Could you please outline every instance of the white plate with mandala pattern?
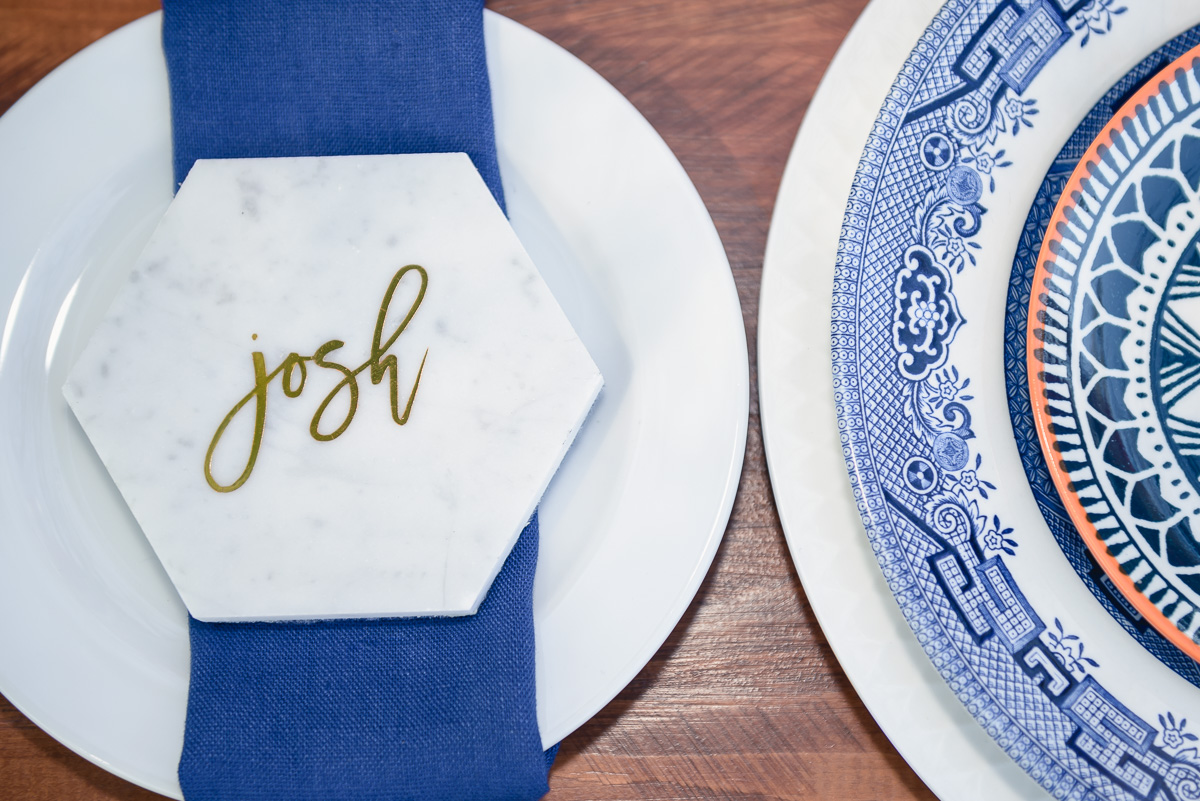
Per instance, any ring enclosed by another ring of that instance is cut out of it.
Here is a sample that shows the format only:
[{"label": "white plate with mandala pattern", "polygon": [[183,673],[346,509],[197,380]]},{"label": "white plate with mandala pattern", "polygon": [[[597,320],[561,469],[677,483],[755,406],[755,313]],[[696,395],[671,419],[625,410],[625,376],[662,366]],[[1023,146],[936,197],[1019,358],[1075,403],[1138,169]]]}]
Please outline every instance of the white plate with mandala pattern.
[{"label": "white plate with mandala pattern", "polygon": [[1186,719],[1200,720],[1200,691],[1141,647],[1092,595],[1047,529],[1024,473],[1009,417],[1005,383],[1004,328],[1008,279],[1029,210],[1057,153],[1089,110],[1128,70],[1165,42],[1200,21],[1200,7],[1191,2],[949,2],[937,14],[898,77],[878,117],[853,186],[835,270],[833,348],[835,397],[853,493],[888,584],[928,656],[966,708],[1009,755],[1054,797],[1196,798],[1200,777]]}]

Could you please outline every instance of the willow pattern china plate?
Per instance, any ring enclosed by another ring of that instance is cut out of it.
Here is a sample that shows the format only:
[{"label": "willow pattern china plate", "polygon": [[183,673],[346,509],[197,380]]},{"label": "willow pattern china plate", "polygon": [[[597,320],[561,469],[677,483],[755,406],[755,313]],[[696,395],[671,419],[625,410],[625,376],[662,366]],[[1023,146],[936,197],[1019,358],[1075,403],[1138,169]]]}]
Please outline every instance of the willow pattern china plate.
[{"label": "willow pattern china plate", "polygon": [[1028,376],[1035,420],[1050,472],[1073,522],[1110,582],[1147,622],[1192,659],[1200,657],[1200,550],[1193,530],[1200,514],[1197,478],[1200,425],[1200,336],[1197,332],[1200,224],[1200,79],[1200,50],[1193,49],[1168,65],[1128,99],[1082,157],[1061,195],[1041,249],[1029,311]]},{"label": "willow pattern china plate", "polygon": [[1163,44],[1200,21],[1200,8],[1188,2],[1031,2],[951,0],[938,12],[896,79],[874,126],[851,190],[834,275],[832,342],[835,402],[852,491],[884,576],[923,649],[959,700],[1009,756],[1051,795],[1062,798],[1194,798],[1200,795],[1200,768],[1188,720],[1200,720],[1200,690],[1141,646],[1095,597],[1048,530],[1028,481],[1009,415],[1004,352],[1009,276],[1023,236],[1029,211],[1057,154],[1099,99]]},{"label": "willow pattern china plate", "polygon": [[[740,475],[747,423],[748,373],[741,311],[722,245],[700,198],[663,140],[620,94],[567,52],[515,23],[488,12],[485,21],[500,163],[513,225],[607,379],[607,386],[541,504],[542,548],[534,594],[539,725],[546,744],[560,740],[606,704],[653,655],[695,595],[724,531]],[[0,692],[48,732],[92,762],[153,790],[176,797],[188,673],[187,626],[183,607],[59,392],[63,378],[171,198],[170,127],[159,18],[152,15],[97,42],[45,78],[0,120],[0,284],[0,404],[6,432],[0,462]]]}]

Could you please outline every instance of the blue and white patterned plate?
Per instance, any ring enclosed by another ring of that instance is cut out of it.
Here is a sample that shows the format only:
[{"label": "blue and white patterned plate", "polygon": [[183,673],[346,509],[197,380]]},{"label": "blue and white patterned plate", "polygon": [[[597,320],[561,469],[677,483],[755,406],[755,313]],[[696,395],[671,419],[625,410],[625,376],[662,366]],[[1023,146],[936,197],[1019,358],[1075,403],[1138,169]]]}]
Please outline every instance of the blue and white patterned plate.
[{"label": "blue and white patterned plate", "polygon": [[1193,2],[952,0],[937,15],[900,74],[878,118],[853,186],[839,250],[833,301],[834,380],[843,447],[860,513],[888,583],[929,657],[967,708],[1006,751],[1056,798],[1200,798],[1200,759],[1188,719],[1200,720],[1200,690],[1142,647],[1094,597],[1048,531],[1028,482],[1009,418],[1004,365],[1007,280],[1024,233],[1028,213],[1056,156],[1095,103],[1150,53],[1200,21],[1200,5]]}]

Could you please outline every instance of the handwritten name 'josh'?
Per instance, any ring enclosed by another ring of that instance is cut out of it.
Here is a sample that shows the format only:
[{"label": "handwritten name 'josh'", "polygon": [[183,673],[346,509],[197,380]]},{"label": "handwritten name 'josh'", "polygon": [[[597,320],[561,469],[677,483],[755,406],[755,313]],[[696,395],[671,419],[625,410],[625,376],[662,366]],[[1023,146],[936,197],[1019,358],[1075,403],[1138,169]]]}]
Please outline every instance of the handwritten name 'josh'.
[{"label": "handwritten name 'josh'", "polygon": [[[402,411],[400,411],[397,357],[388,352],[408,326],[424,299],[428,283],[428,272],[420,265],[410,264],[397,271],[391,281],[382,300],[375,326],[370,357],[358,367],[351,368],[334,361],[328,357],[346,344],[341,340],[328,340],[307,357],[292,352],[274,369],[268,372],[263,352],[252,352],[254,387],[233,406],[217,428],[208,447],[204,463],[205,479],[213,490],[224,493],[235,491],[247,482],[254,468],[261,446],[266,420],[269,385],[279,376],[283,394],[289,398],[299,397],[307,383],[307,364],[339,372],[343,377],[320,403],[311,420],[308,433],[317,441],[331,441],[342,435],[350,425],[357,411],[359,395],[358,376],[369,369],[371,384],[378,385],[388,376],[392,419],[398,425],[405,425],[409,418],[428,354],[427,349]],[[255,416],[252,439],[247,461],[239,477],[230,484],[221,484],[212,474],[212,464],[214,455],[229,425],[252,402]],[[404,277],[412,273],[420,280],[418,292],[402,321],[387,340],[383,340],[383,329],[394,294]],[[331,403],[344,392],[349,392],[348,408],[337,427],[328,433],[321,433],[322,420]]]}]

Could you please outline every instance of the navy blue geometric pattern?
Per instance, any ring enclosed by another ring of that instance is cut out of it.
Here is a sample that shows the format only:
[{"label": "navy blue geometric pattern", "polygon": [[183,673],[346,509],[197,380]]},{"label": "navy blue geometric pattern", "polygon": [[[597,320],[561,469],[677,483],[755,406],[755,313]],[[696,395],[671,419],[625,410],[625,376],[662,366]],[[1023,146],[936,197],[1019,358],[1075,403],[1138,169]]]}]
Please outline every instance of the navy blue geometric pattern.
[{"label": "navy blue geometric pattern", "polygon": [[1036,501],[1049,528],[1073,568],[1110,615],[1151,654],[1196,686],[1200,686],[1200,666],[1157,633],[1117,590],[1096,563],[1073,526],[1055,488],[1043,456],[1033,420],[1026,374],[1026,323],[1034,272],[1044,235],[1061,193],[1081,157],[1125,100],[1167,65],[1200,43],[1200,27],[1184,33],[1141,62],[1106,93],[1081,122],[1053,162],[1035,198],[1022,231],[1009,282],[1004,337],[1004,356],[1009,409],[1020,457]]},{"label": "navy blue geometric pattern", "polygon": [[986,481],[982,454],[972,453],[971,387],[947,359],[958,330],[966,324],[953,301],[953,278],[976,262],[974,237],[986,222],[988,200],[1007,161],[1001,137],[1019,135],[1037,113],[1036,101],[1023,95],[1030,82],[1066,43],[1102,35],[1121,10],[1109,0],[1075,1],[949,0],[931,23],[898,76],[876,120],[851,189],[835,266],[831,336],[834,387],[841,439],[856,503],[886,580],[925,651],[955,693],[991,736],[1056,799],[1200,799],[1200,771],[1180,748],[1183,724],[1160,716],[1159,726],[1140,719],[1087,673],[1096,663],[1058,620],[1042,621],[1013,580],[1004,560],[1017,545],[999,518],[982,515],[978,501],[996,488]]}]

